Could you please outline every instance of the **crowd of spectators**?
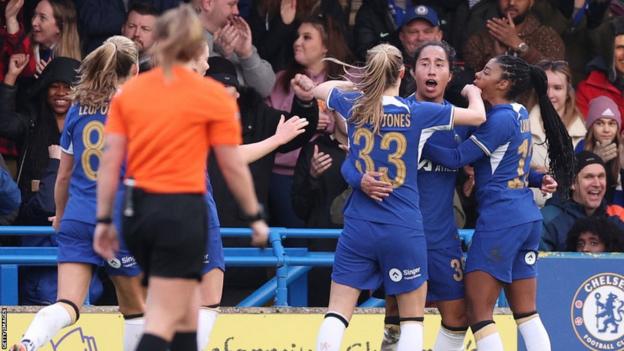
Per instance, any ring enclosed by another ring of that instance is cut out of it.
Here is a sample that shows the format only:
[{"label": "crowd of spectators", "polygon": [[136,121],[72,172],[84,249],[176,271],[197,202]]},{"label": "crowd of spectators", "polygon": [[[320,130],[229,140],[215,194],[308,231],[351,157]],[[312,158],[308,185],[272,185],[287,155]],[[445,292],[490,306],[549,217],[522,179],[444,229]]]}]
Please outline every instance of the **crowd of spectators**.
[{"label": "crowd of spectators", "polygon": [[[343,77],[343,67],[324,58],[333,58],[351,65],[363,61],[367,49],[386,41],[398,47],[403,54],[407,73],[412,71],[415,51],[424,41],[445,40],[454,47],[453,77],[444,98],[457,105],[466,104],[459,93],[490,58],[502,54],[516,55],[545,70],[548,80],[548,96],[563,121],[578,155],[575,181],[565,201],[534,189],[535,199],[545,215],[542,250],[597,252],[624,251],[624,145],[621,140],[624,96],[624,1],[617,0],[184,0],[0,0],[0,40],[0,223],[4,225],[49,225],[54,212],[54,184],[60,156],[59,139],[71,101],[68,97],[80,60],[110,36],[121,34],[133,40],[140,50],[140,71],[148,71],[155,63],[150,53],[155,20],[162,12],[183,2],[192,2],[197,11],[206,11],[205,35],[210,52],[208,75],[232,88],[238,96],[244,144],[261,141],[276,132],[282,115],[287,119],[296,114],[311,121],[306,132],[250,165],[259,201],[265,205],[271,226],[322,228],[341,228],[339,209],[350,189],[340,175],[346,140],[334,122],[333,112],[321,103],[307,104],[311,97],[302,95],[290,83],[295,74],[304,73],[316,83]],[[54,267],[21,269],[22,303],[46,303],[56,287]],[[459,222],[469,229],[475,222],[474,175],[467,165],[458,176],[455,207]],[[240,213],[216,166],[209,169],[222,227],[244,227]],[[530,167],[542,173],[550,172],[542,120],[534,98],[527,96],[524,102],[530,112],[533,156]],[[1,245],[55,246],[53,236],[38,238],[0,238]],[[335,240],[309,240],[289,242],[315,250],[335,250]],[[405,97],[417,89],[410,73],[405,75],[400,92]],[[238,271],[241,285],[262,282]],[[318,285],[329,281],[327,270],[319,271]],[[266,272],[250,274],[266,278]],[[226,246],[241,244],[226,241]],[[327,301],[313,301],[320,306]]]}]

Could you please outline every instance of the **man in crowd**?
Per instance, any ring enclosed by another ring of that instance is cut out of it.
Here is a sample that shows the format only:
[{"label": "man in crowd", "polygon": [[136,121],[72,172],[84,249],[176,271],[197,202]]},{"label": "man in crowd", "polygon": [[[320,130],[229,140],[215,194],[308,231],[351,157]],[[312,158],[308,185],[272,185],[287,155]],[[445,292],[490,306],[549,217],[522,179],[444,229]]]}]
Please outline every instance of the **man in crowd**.
[{"label": "man in crowd", "polygon": [[568,233],[577,220],[588,217],[604,217],[612,221],[622,229],[624,229],[624,222],[618,217],[609,215],[611,210],[604,199],[607,185],[605,164],[600,157],[593,153],[584,151],[576,155],[576,176],[572,186],[570,199],[558,202],[555,198],[548,201],[546,206],[542,210],[544,224],[540,246],[540,250],[549,251],[565,251]]},{"label": "man in crowd", "polygon": [[238,0],[192,0],[192,4],[198,13],[205,29],[211,56],[222,56],[234,63],[237,69],[238,78],[242,85],[252,87],[263,97],[269,96],[275,83],[276,78],[270,63],[260,57],[256,49],[252,44],[252,35],[250,27],[239,14],[238,7]]},{"label": "man in crowd", "polygon": [[132,40],[137,44],[139,51],[139,55],[140,73],[149,70],[152,66],[151,58],[147,51],[154,45],[153,31],[156,20],[159,14],[153,6],[147,3],[135,2],[129,9],[126,21],[122,27],[122,35]]},{"label": "man in crowd", "polygon": [[498,0],[499,17],[487,20],[485,29],[470,36],[465,45],[463,52],[466,66],[475,71],[480,71],[490,58],[503,54],[511,54],[519,56],[529,63],[534,64],[544,59],[563,60],[565,52],[564,44],[561,38],[553,28],[543,25],[536,16],[529,12],[535,0]]}]

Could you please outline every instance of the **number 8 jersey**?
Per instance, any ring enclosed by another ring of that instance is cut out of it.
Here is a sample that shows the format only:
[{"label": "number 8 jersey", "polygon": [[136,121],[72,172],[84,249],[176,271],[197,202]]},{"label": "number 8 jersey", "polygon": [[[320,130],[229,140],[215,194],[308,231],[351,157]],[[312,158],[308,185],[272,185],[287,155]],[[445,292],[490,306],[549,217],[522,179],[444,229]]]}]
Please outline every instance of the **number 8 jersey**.
[{"label": "number 8 jersey", "polygon": [[108,105],[100,109],[95,109],[75,104],[68,111],[60,141],[62,152],[74,156],[74,167],[69,187],[69,197],[64,214],[63,219],[80,221],[86,223],[95,224],[96,204],[96,180],[104,142],[104,124],[106,120]]},{"label": "number 8 jersey", "polygon": [[383,96],[383,112],[379,133],[373,133],[370,123],[359,127],[349,121],[352,109],[357,100],[362,94],[358,92],[344,92],[333,88],[328,97],[327,106],[338,113],[346,119],[349,142],[349,149],[346,162],[354,161],[359,172],[376,171],[382,173],[382,179],[392,184],[393,192],[382,202],[375,201],[359,190],[354,191],[345,206],[344,216],[373,222],[395,224],[417,229],[423,234],[422,216],[419,207],[419,196],[417,186],[417,174],[421,151],[426,141],[435,131],[450,130],[453,126],[453,106],[404,99],[399,97]]}]

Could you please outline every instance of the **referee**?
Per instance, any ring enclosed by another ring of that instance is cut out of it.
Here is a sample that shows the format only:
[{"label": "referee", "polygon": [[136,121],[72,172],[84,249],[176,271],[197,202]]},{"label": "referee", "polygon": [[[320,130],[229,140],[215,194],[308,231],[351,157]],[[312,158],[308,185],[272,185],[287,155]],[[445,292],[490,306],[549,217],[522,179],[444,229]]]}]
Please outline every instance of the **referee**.
[{"label": "referee", "polygon": [[127,168],[124,182],[127,186],[123,225],[124,240],[145,274],[144,281],[148,286],[144,333],[138,346],[137,351],[197,350],[196,334],[199,303],[198,288],[206,245],[207,222],[204,195],[206,191],[205,173],[208,150],[212,148],[229,187],[247,216],[253,232],[252,244],[262,245],[266,242],[268,230],[255,195],[249,170],[238,152],[241,136],[236,102],[219,83],[202,77],[191,71],[186,65],[204,52],[205,43],[201,24],[191,7],[183,5],[166,13],[156,22],[154,56],[160,66],[127,82],[112,100],[105,130],[105,149],[99,172],[97,201],[97,222],[94,241],[94,249],[105,258],[112,258],[118,246],[117,236],[111,222],[111,215],[121,167],[126,156]]}]

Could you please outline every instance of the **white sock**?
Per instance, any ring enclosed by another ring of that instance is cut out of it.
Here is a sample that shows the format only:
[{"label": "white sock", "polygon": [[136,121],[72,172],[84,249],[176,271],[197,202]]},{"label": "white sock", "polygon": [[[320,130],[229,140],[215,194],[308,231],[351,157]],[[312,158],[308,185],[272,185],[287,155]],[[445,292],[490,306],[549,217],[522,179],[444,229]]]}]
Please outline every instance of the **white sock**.
[{"label": "white sock", "polygon": [[433,351],[460,351],[464,350],[464,341],[467,330],[461,331],[453,331],[449,330],[442,326],[441,326],[436,339]]},{"label": "white sock", "polygon": [[123,342],[124,346],[124,351],[134,351],[138,344],[142,335],[144,328],[144,317],[140,316],[142,317],[126,319],[124,321],[124,338]]},{"label": "white sock", "polygon": [[35,350],[47,343],[63,328],[73,324],[72,318],[67,310],[59,303],[54,303],[39,310],[30,324],[23,337],[21,342],[26,345],[27,351]]},{"label": "white sock", "polygon": [[208,345],[210,336],[214,325],[218,315],[218,308],[201,307],[199,310],[198,319],[197,337],[198,347],[198,351],[204,350]]},{"label": "white sock", "polygon": [[398,342],[397,351],[406,351],[423,350],[423,324],[420,322],[411,322],[402,322],[400,326],[401,334]]},{"label": "white sock", "polygon": [[534,315],[523,320],[517,320],[519,330],[526,346],[527,351],[551,351],[551,346],[548,334],[538,314],[534,314]]},{"label": "white sock", "polygon": [[343,316],[335,312],[329,312],[324,319],[319,330],[316,348],[317,351],[339,351],[341,344],[344,332],[348,324],[346,324],[346,318]]},{"label": "white sock", "polygon": [[482,351],[504,351],[503,345],[495,323],[489,320],[489,324],[487,324],[475,332],[473,329],[473,332],[477,346],[477,350]]}]

